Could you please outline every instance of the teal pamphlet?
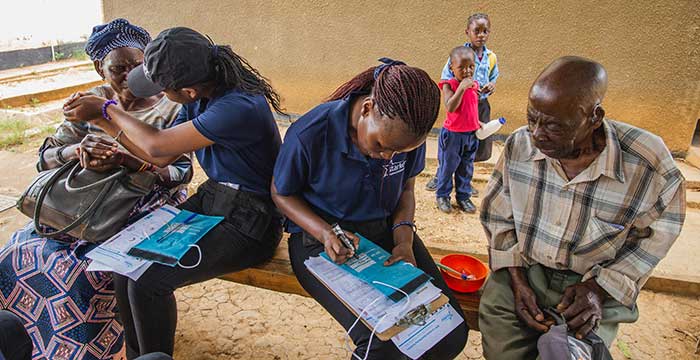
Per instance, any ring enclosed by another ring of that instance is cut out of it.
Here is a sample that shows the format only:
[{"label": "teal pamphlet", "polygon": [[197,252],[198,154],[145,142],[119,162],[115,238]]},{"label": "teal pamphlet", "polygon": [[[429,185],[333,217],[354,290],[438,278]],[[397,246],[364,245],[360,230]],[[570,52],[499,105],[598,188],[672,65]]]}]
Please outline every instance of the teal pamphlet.
[{"label": "teal pamphlet", "polygon": [[[410,264],[403,261],[398,262],[390,266],[384,266],[384,263],[391,255],[385,250],[371,241],[358,234],[355,234],[360,238],[359,247],[356,252],[357,258],[351,258],[343,264],[338,266],[371,285],[394,301],[399,301],[405,297],[401,292],[386,286],[375,284],[374,281],[378,281],[390,285],[403,291],[409,294],[432,278],[420,269]],[[325,251],[320,254],[326,259],[330,260]]]},{"label": "teal pamphlet", "polygon": [[224,219],[220,216],[209,216],[195,213],[185,210],[181,210],[175,217],[154,233],[145,239],[128,251],[128,255],[138,257],[174,267],[178,262],[193,245],[220,222]]}]

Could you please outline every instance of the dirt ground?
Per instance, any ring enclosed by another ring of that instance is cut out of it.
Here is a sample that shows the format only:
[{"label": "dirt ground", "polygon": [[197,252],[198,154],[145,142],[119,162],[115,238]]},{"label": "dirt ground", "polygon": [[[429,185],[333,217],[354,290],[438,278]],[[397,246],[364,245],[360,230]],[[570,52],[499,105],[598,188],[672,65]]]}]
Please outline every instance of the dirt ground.
[{"label": "dirt ground", "polygon": [[[218,280],[211,281],[191,286],[177,291],[179,317],[175,357],[179,359],[348,359],[349,353],[344,349],[343,330],[314,300],[294,295],[288,295]],[[679,329],[695,335],[700,333],[700,299],[643,291],[638,302],[641,315],[638,323],[622,325],[612,351],[615,359],[700,359],[699,355],[693,355],[695,340],[675,330]],[[477,215],[469,215],[458,212],[448,215],[438,212],[434,205],[434,194],[423,190],[435,165],[429,164],[426,174],[417,179],[417,221],[420,235],[428,245],[460,251],[485,252],[486,244]],[[38,144],[25,144],[12,152],[0,151],[0,194],[17,195],[33,177],[34,150]],[[13,209],[0,213],[0,244],[5,243],[12,231],[28,220]],[[469,335],[469,341],[459,359],[481,359],[480,334],[472,331]],[[199,169],[193,187],[202,181],[203,173]],[[477,188],[483,190],[485,184],[477,182]]]}]

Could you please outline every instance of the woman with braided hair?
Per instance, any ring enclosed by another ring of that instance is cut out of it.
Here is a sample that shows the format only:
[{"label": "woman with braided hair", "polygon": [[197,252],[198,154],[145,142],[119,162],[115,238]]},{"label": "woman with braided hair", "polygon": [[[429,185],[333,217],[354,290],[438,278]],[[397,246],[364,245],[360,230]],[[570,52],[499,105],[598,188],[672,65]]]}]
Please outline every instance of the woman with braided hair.
[{"label": "woman with braided hair", "polygon": [[[438,115],[440,103],[440,92],[437,86],[423,70],[383,57],[382,64],[368,69],[341,86],[322,104],[313,109],[291,125],[287,132],[275,166],[272,189],[273,200],[288,218],[286,229],[291,235],[289,239],[289,254],[294,272],[304,289],[322,305],[348,332],[356,347],[352,357],[359,359],[400,359],[405,357],[392,342],[372,338],[372,331],[362,323],[353,324],[357,317],[305,268],[304,261],[325,251],[334,263],[343,263],[353,256],[353,250],[345,247],[334,233],[330,224],[338,223],[357,248],[359,241],[355,231],[390,252],[391,256],[384,265],[388,266],[402,260],[418,267],[432,277],[432,282],[448,296],[452,307],[464,318],[458,303],[444,282],[424,244],[415,232],[414,218],[415,206],[414,188],[415,178],[425,167],[425,140]],[[423,358],[450,359],[459,355],[466,342],[468,328],[464,322],[424,354]]]},{"label": "woman with braided hair", "polygon": [[[197,242],[200,252],[193,248],[184,255],[177,266],[153,264],[137,281],[115,274],[114,280],[121,319],[124,327],[128,359],[153,352],[173,353],[177,316],[174,290],[261,263],[273,255],[282,235],[282,217],[270,197],[271,178],[281,139],[270,107],[281,113],[279,98],[266,79],[227,46],[216,45],[208,38],[192,29],[178,27],[164,30],[146,47],[143,64],[130,72],[128,78],[129,90],[139,97],[163,91],[170,100],[184,104],[174,125],[166,130],[159,130],[136,121],[117,104],[96,96],[78,94],[65,105],[64,113],[69,120],[88,120],[111,134],[122,132],[121,144],[142,158],[159,166],[168,164],[184,154],[194,151],[208,179],[180,208],[205,215],[223,216],[224,220]],[[100,151],[113,151],[107,144],[94,143],[95,150],[88,162],[101,162]]]}]

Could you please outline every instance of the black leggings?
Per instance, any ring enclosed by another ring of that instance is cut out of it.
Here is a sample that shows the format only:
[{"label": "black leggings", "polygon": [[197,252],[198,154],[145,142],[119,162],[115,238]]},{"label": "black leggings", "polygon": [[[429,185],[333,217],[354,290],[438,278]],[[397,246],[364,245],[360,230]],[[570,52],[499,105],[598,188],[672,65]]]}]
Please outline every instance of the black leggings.
[{"label": "black leggings", "polygon": [[[315,240],[305,242],[302,233],[294,233],[289,239],[289,250],[290,260],[295,274],[304,289],[318,302],[347,330],[355,321],[357,317],[318,280],[310,273],[304,264],[305,260],[313,256],[317,256],[325,249],[321,243]],[[445,283],[432,258],[419,237],[415,234],[413,244],[413,251],[418,267],[433,277],[432,283],[439,288],[449,297],[450,303],[460,316],[464,317],[459,304]],[[469,329],[465,321],[421,357],[425,359],[453,359],[461,352],[466,343]],[[360,223],[341,223],[343,229],[360,233],[391,253],[393,246],[392,233],[386,221]],[[380,341],[375,335],[367,359],[403,359],[408,358],[401,353],[392,341]],[[365,355],[371,333],[370,329],[362,322],[358,322],[349,335],[356,346],[354,353],[362,359]]]},{"label": "black leggings", "polygon": [[21,319],[11,312],[3,309],[0,313],[0,359],[15,360],[29,360],[32,358],[33,344],[29,335],[24,327]]},{"label": "black leggings", "polygon": [[[280,241],[282,232],[281,217],[270,199],[239,191],[209,180],[200,186],[196,194],[179,207],[199,214],[225,216],[224,220],[203,237],[198,243],[202,253],[201,263],[195,268],[191,269],[154,264],[136,281],[114,273],[115,291],[122,323],[124,328],[127,353],[127,358],[132,359],[140,355],[156,352],[161,352],[172,355],[174,348],[174,339],[177,320],[176,301],[173,293],[175,289],[207,280],[228,273],[245,269],[271,258]],[[199,255],[196,249],[191,249],[181,260],[182,264],[190,265],[196,263]]]}]

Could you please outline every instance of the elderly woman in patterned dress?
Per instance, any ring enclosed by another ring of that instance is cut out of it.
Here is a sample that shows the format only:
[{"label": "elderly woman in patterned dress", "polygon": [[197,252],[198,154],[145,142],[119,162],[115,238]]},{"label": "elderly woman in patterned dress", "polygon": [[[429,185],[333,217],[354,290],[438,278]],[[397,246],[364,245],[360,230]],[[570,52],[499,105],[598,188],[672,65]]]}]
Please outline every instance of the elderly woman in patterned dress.
[{"label": "elderly woman in patterned dress", "polygon": [[[111,359],[123,349],[122,328],[116,317],[117,307],[110,273],[85,271],[90,262],[84,255],[96,245],[72,237],[44,238],[36,234],[31,223],[13,234],[9,242],[0,252],[0,309],[6,309],[21,318],[34,346],[32,359]],[[180,106],[161,94],[145,98],[137,98],[129,92],[126,79],[130,70],[143,62],[143,50],[151,38],[145,30],[121,18],[94,28],[85,49],[105,84],[89,90],[96,95],[116,100],[123,109],[140,120],[159,128],[167,128],[177,116]],[[94,170],[104,171],[121,166],[137,171],[152,171],[160,178],[154,190],[140,201],[131,212],[130,223],[163,204],[177,205],[186,199],[185,185],[192,177],[191,161],[185,156],[170,166],[159,168],[143,161],[122,149],[102,160]],[[108,137],[102,130],[88,123],[73,123],[65,121],[40,147],[37,169],[41,171],[58,167],[68,161],[82,157],[90,159],[88,144],[98,137]],[[118,135],[112,141],[118,144]]]}]

